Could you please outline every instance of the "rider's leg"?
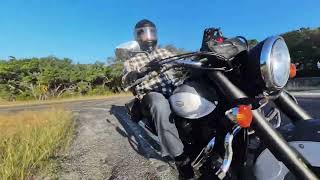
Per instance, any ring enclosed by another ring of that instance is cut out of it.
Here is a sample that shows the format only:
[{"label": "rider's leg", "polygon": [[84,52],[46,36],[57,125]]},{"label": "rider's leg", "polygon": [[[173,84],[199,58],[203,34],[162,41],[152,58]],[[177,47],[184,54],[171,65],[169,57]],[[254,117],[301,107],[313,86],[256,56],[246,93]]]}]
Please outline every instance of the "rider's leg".
[{"label": "rider's leg", "polygon": [[171,111],[169,103],[167,99],[160,93],[155,92],[151,92],[143,97],[142,102],[144,108],[148,111],[151,118],[155,125],[156,130],[160,141],[162,156],[169,156],[173,158],[178,156],[183,153],[183,145],[181,141],[176,127],[172,119],[170,119]]},{"label": "rider's leg", "polygon": [[149,115],[154,122],[155,126],[160,142],[161,149],[162,153],[162,156],[170,156],[175,159],[175,163],[179,172],[179,179],[187,180],[193,179],[194,174],[192,169],[191,164],[190,158],[186,156],[183,152],[183,145],[179,137],[177,129],[172,119],[170,119],[171,111],[170,106],[168,101],[161,93],[151,92],[144,96],[142,101],[143,107],[145,107]]}]

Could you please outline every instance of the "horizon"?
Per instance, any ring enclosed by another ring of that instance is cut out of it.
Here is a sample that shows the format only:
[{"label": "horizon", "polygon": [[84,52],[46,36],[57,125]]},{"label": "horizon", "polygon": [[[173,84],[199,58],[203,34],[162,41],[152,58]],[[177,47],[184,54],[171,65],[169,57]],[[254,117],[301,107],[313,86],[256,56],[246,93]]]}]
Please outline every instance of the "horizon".
[{"label": "horizon", "polygon": [[241,35],[249,39],[256,39],[260,41],[269,36],[284,33],[302,28],[315,28],[320,27],[320,16],[317,10],[320,2],[314,1],[307,1],[301,4],[287,0],[279,2],[274,0],[270,2],[259,2],[248,0],[243,2],[223,1],[203,1],[195,3],[191,1],[183,1],[183,6],[178,2],[170,2],[165,0],[160,2],[149,2],[144,0],[139,3],[127,1],[118,2],[113,0],[107,2],[95,1],[88,3],[83,1],[73,2],[66,2],[61,0],[53,1],[44,1],[34,0],[26,2],[11,1],[4,2],[0,8],[0,42],[5,45],[0,48],[0,59],[8,60],[11,55],[18,59],[34,57],[38,58],[52,56],[59,58],[70,58],[74,63],[91,64],[97,61],[105,63],[108,57],[114,57],[114,47],[124,42],[133,40],[133,28],[136,22],[145,18],[149,19],[155,23],[158,29],[159,45],[171,45],[191,51],[199,50],[201,43],[203,30],[208,27],[220,27],[226,37]]}]

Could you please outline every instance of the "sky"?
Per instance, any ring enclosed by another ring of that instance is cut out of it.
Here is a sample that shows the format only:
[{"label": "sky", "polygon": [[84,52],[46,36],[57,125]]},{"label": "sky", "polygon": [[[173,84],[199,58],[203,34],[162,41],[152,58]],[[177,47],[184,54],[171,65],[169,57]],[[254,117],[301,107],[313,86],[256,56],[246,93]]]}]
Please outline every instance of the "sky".
[{"label": "sky", "polygon": [[158,29],[159,44],[163,45],[170,44],[191,51],[199,50],[204,29],[210,27],[220,27],[226,37],[230,37],[239,35],[244,36],[248,39],[254,39],[262,40],[266,37],[305,27],[320,27],[320,0],[314,0],[270,0],[266,1],[248,0],[199,0],[195,1],[189,0],[177,1],[167,0],[51,0],[0,0],[0,59],[8,59],[8,55],[20,58],[55,56],[61,58],[70,58],[77,63],[93,63],[97,61],[106,61],[107,57],[114,57],[114,48],[124,42],[133,40],[133,27],[140,19],[149,19],[155,23]]}]

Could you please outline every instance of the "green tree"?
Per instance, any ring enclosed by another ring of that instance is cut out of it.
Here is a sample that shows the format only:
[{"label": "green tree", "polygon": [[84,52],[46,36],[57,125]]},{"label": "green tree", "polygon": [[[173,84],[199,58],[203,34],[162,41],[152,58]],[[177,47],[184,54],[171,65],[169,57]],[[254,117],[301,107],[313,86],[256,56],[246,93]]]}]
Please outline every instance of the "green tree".
[{"label": "green tree", "polygon": [[0,61],[0,98],[9,100],[22,99],[36,99],[43,100],[56,97],[66,96],[79,94],[84,95],[90,92],[91,94],[96,93],[100,94],[105,90],[106,92],[111,90],[116,91],[121,91],[121,81],[122,63],[119,62],[109,67],[99,61],[93,64],[73,64],[71,60],[67,58],[61,59],[52,56],[48,57],[40,58],[20,59],[12,58],[6,61]]},{"label": "green tree", "polygon": [[320,73],[317,67],[317,63],[320,59],[320,29],[318,28],[314,29],[306,28],[301,28],[298,30],[293,31],[286,33],[282,35],[286,41],[287,44],[289,49],[292,61],[298,65],[298,69],[300,70],[297,75],[300,76],[320,76]]}]

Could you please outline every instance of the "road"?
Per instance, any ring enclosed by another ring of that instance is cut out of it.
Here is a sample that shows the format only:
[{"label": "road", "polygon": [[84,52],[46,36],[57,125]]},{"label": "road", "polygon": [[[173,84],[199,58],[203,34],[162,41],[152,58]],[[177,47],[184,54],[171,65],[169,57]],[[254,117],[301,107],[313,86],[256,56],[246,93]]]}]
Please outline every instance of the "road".
[{"label": "road", "polygon": [[312,98],[298,98],[298,103],[309,113],[310,113],[313,118],[315,118],[320,119],[320,97],[314,97]]},{"label": "road", "polygon": [[[59,179],[107,179],[111,180],[142,179],[176,179],[176,172],[169,163],[165,163],[154,148],[147,143],[148,136],[134,123],[129,120],[123,104],[132,98],[125,95],[125,97],[113,97],[101,100],[89,100],[55,104],[19,106],[4,108],[0,107],[0,113],[14,112],[24,110],[33,110],[37,111],[54,106],[62,107],[73,112],[76,125],[76,133],[69,152],[67,155],[58,158],[61,167],[59,171]],[[316,118],[320,118],[320,97],[318,98],[298,98],[299,103],[303,107]]]}]

